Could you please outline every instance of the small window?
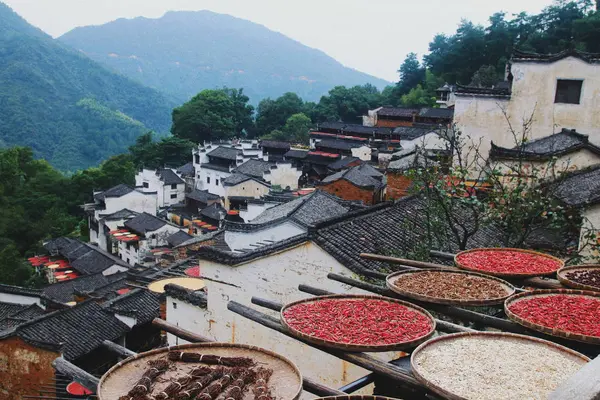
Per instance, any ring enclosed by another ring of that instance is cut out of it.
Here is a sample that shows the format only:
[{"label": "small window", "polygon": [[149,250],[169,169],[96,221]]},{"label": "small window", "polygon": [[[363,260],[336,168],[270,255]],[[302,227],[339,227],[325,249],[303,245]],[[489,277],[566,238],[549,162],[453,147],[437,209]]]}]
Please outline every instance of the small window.
[{"label": "small window", "polygon": [[173,304],[173,309],[177,309],[177,303],[175,302],[171,303]]},{"label": "small window", "polygon": [[171,189],[177,189],[177,184],[172,184],[171,187]]},{"label": "small window", "polygon": [[149,188],[149,183],[147,182],[143,182],[143,187],[145,188]]},{"label": "small window", "polygon": [[207,177],[207,184],[210,184],[210,177]]},{"label": "small window", "polygon": [[219,179],[216,179],[215,182],[216,186],[219,186]]},{"label": "small window", "polygon": [[558,80],[555,99],[555,103],[580,104],[580,99],[583,80]]},{"label": "small window", "polygon": [[171,194],[170,197],[172,199],[176,199],[177,198],[177,194]]},{"label": "small window", "polygon": [[128,257],[126,261],[129,265],[130,264],[130,260]]},{"label": "small window", "polygon": [[196,155],[194,156],[195,160],[195,164],[200,164],[200,156],[198,155]]}]

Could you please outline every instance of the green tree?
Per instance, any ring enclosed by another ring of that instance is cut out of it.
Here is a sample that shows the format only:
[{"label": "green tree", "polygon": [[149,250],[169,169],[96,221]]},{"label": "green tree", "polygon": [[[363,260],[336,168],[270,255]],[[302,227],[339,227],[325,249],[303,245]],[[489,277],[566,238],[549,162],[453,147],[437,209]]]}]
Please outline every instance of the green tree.
[{"label": "green tree", "polygon": [[216,90],[204,90],[182,106],[173,110],[173,124],[171,130],[172,134],[182,139],[186,139],[196,143],[200,143],[206,140],[228,139],[237,136],[241,136],[249,126],[253,110],[252,106],[246,104],[249,99],[240,91],[225,88]]},{"label": "green tree", "polygon": [[281,129],[285,124],[289,117],[295,114],[303,112],[305,105],[302,99],[297,94],[288,92],[274,100],[268,98],[261,101],[258,106],[256,117],[256,131],[258,135],[278,129]]},{"label": "green tree", "polygon": [[173,136],[166,137],[157,142],[154,141],[154,137],[152,133],[148,133],[139,137],[135,144],[129,148],[131,159],[134,167],[141,168],[143,167],[153,169],[167,167],[177,167],[189,162],[194,144],[188,140]]},{"label": "green tree", "polygon": [[470,83],[471,86],[482,87],[488,88],[493,86],[498,83],[500,77],[495,66],[489,65],[484,65],[477,70],[473,76]]},{"label": "green tree", "polygon": [[409,53],[398,71],[400,75],[400,79],[397,85],[398,93],[401,96],[406,94],[418,85],[424,83],[425,77],[425,68],[419,63],[417,53]]},{"label": "green tree", "polygon": [[280,140],[293,142],[295,143],[308,144],[309,140],[309,132],[313,124],[312,123],[311,119],[302,113],[298,113],[289,117],[284,126],[281,130],[274,130],[269,134],[262,137],[263,139]]},{"label": "green tree", "polygon": [[368,110],[381,106],[382,96],[376,87],[368,84],[361,86],[355,86],[351,88],[347,88],[343,86],[338,86],[330,90],[328,95],[322,97],[315,109],[315,115],[312,122],[335,121],[342,121],[350,123],[362,123],[362,116],[366,114]]}]

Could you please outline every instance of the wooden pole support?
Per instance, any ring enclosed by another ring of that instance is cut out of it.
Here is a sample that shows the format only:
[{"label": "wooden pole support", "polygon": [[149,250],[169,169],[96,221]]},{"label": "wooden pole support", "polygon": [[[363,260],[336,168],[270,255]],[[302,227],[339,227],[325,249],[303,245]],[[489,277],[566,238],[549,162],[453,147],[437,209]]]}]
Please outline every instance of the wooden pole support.
[{"label": "wooden pole support", "polygon": [[105,340],[102,344],[102,346],[108,350],[121,356],[127,358],[136,355],[137,353],[117,344],[107,340]]},{"label": "wooden pole support", "polygon": [[97,389],[99,383],[99,379],[61,357],[54,360],[52,364],[56,371],[63,375],[71,377],[72,379],[91,391],[95,393]]}]

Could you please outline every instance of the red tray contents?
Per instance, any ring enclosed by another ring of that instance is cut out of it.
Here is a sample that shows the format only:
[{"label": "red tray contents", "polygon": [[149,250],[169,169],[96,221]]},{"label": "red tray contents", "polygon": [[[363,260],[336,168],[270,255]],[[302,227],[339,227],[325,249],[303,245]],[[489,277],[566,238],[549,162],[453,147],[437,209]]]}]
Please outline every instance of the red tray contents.
[{"label": "red tray contents", "polygon": [[503,274],[538,274],[542,275],[554,272],[561,268],[562,264],[559,260],[539,254],[532,253],[508,249],[495,249],[483,250],[470,251],[462,253],[456,256],[456,260],[459,266],[478,271]]},{"label": "red tray contents", "polygon": [[571,294],[555,294],[546,296],[535,296],[514,302],[508,305],[508,310],[524,320],[549,328],[587,336],[600,337],[600,299],[594,298],[588,296]]},{"label": "red tray contents", "polygon": [[373,346],[392,344],[411,341],[427,335],[432,331],[432,321],[424,314],[401,304],[377,299],[324,299],[313,302],[303,303],[291,306],[283,312],[283,316],[290,327],[304,334],[324,340],[338,343]]}]

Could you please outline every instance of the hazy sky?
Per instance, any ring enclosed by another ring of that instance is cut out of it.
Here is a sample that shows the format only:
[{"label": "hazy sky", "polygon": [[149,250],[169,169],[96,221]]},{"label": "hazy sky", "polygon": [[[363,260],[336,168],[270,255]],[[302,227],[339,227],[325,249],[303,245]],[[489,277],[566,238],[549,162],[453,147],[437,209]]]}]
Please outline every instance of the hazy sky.
[{"label": "hazy sky", "polygon": [[486,0],[253,0],[0,0],[6,3],[27,20],[51,35],[56,37],[78,26],[102,24],[122,17],[129,18],[140,16],[155,18],[170,10],[208,10],[228,14],[262,24],[271,29],[282,33],[306,45],[322,50],[345,65],[391,81],[397,80],[396,71],[408,52],[415,51],[421,56],[427,52],[429,42],[436,32],[452,33],[462,17],[480,23],[485,23],[490,15],[501,10],[510,14],[522,11],[535,12],[550,4],[552,0],[505,0],[501,2]]}]

